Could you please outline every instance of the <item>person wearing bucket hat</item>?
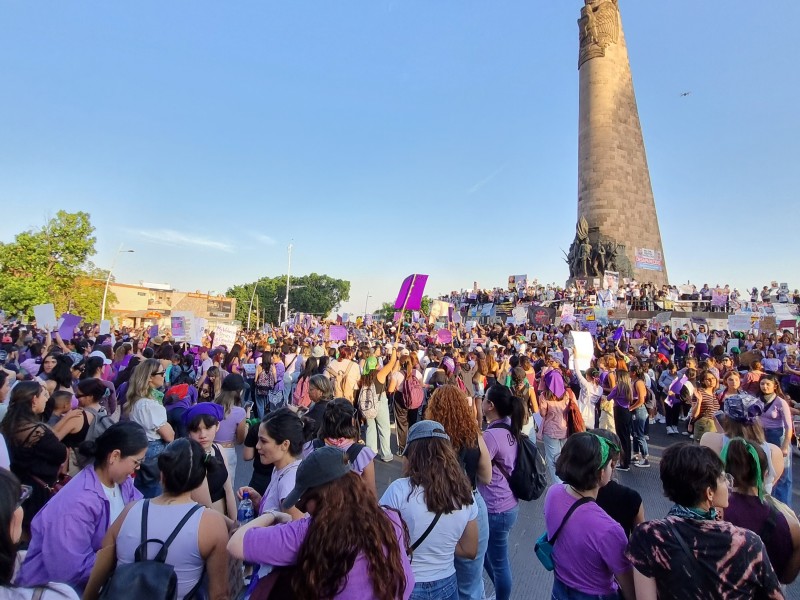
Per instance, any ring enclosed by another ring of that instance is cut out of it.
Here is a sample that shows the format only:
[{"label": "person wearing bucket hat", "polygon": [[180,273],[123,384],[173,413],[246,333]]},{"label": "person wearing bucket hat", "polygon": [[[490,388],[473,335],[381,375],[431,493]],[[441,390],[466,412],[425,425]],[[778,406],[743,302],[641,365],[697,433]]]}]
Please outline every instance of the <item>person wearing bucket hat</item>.
[{"label": "person wearing bucket hat", "polygon": [[284,511],[291,505],[308,513],[310,517],[292,521],[289,514],[267,511],[235,532],[228,543],[228,551],[235,558],[256,564],[295,566],[288,576],[296,598],[357,598],[365,600],[408,600],[414,586],[414,579],[406,547],[404,526],[397,512],[380,507],[374,494],[360,477],[352,471],[346,454],[336,448],[327,446],[316,450],[306,457],[297,469],[294,488],[284,501]]},{"label": "person wearing bucket hat", "polygon": [[408,526],[413,554],[412,566],[416,583],[413,598],[440,598],[444,600],[459,600],[458,584],[454,562],[456,556],[474,560],[478,552],[478,509],[473,497],[471,486],[442,425],[435,421],[425,420],[414,424],[409,430],[404,455],[406,459],[403,477],[390,484],[379,503],[398,510]]},{"label": "person wearing bucket hat", "polygon": [[207,456],[207,469],[206,480],[193,494],[193,498],[205,507],[214,509],[225,517],[230,529],[234,526],[237,516],[237,508],[231,480],[228,475],[225,457],[219,445],[215,443],[215,438],[224,414],[222,406],[212,402],[201,402],[190,407],[182,414],[182,422],[188,433],[188,437],[201,445]]},{"label": "person wearing bucket hat", "polygon": [[[552,598],[558,600],[577,598],[619,598],[620,590],[625,598],[634,598],[633,570],[625,555],[627,537],[621,525],[605,512],[596,502],[599,490],[612,479],[612,456],[620,450],[613,442],[589,432],[574,433],[565,443],[557,460],[556,471],[561,482],[548,488],[544,506],[546,537],[552,545],[551,557],[554,568]],[[556,543],[552,539],[560,528]],[[589,564],[594,565],[590,570],[585,567]]]}]

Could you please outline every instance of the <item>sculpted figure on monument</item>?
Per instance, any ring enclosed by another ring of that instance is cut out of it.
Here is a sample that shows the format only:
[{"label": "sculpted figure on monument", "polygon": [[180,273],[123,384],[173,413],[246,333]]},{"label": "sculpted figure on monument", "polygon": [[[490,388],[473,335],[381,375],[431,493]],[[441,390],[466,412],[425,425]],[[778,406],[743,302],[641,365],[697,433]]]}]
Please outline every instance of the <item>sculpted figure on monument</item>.
[{"label": "sculpted figure on monument", "polygon": [[596,246],[592,261],[593,269],[596,275],[600,275],[605,272],[606,268],[606,249],[603,243],[599,242]]},{"label": "sculpted figure on monument", "polygon": [[580,259],[582,268],[581,273],[586,276],[590,276],[592,274],[590,271],[591,264],[592,246],[587,237],[581,244],[580,249]]},{"label": "sculpted figure on monument", "polygon": [[605,56],[605,48],[619,40],[619,17],[617,0],[585,0],[585,5],[581,10],[581,17],[578,21],[580,46],[579,59],[579,67],[589,59]]}]

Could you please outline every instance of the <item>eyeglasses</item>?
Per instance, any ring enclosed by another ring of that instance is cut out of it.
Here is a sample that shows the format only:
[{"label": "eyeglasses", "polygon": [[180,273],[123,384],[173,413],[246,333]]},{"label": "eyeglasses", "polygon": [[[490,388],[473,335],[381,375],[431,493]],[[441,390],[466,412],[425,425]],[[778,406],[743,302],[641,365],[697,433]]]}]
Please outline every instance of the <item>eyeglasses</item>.
[{"label": "eyeglasses", "polygon": [[160,371],[153,373],[152,376],[163,376],[165,375],[165,371]]},{"label": "eyeglasses", "polygon": [[137,469],[141,466],[144,460],[144,458],[140,459],[132,459]]},{"label": "eyeglasses", "polygon": [[31,496],[33,490],[32,486],[26,485],[21,485],[20,497],[17,502],[16,507],[17,508],[21,507],[24,502]]}]

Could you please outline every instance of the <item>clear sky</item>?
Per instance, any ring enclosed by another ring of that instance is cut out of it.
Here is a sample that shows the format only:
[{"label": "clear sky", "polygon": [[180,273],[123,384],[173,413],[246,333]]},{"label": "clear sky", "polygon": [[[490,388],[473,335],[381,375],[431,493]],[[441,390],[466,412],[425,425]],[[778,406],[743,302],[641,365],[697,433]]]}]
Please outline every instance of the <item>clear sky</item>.
[{"label": "clear sky", "polygon": [[[223,292],[230,285],[286,272],[286,245],[293,240],[293,273],[326,273],[352,281],[351,300],[342,310],[361,313],[369,292],[369,310],[394,298],[403,278],[413,272],[429,273],[428,293],[505,284],[510,273],[563,284],[568,272],[562,258],[575,232],[577,176],[577,47],[580,0],[356,0],[199,2],[0,2],[0,241],[42,222],[59,209],[88,211],[97,230],[96,265],[108,268],[120,243],[136,252],[120,256],[115,272],[118,282],[167,282],[179,289]],[[753,286],[779,279],[800,288],[796,248],[800,130],[796,49],[800,8],[794,0],[774,0],[770,3],[620,0],[670,280]]]}]

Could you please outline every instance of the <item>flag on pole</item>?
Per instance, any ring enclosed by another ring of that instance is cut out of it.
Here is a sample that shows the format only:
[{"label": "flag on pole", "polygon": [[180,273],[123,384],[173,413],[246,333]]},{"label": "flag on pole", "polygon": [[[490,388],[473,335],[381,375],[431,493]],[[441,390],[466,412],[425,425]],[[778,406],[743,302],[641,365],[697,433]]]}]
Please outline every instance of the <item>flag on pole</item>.
[{"label": "flag on pole", "polygon": [[410,311],[420,310],[421,306],[421,302],[428,277],[428,275],[418,274],[414,274],[407,277],[403,282],[394,306],[394,310],[412,310]]}]

